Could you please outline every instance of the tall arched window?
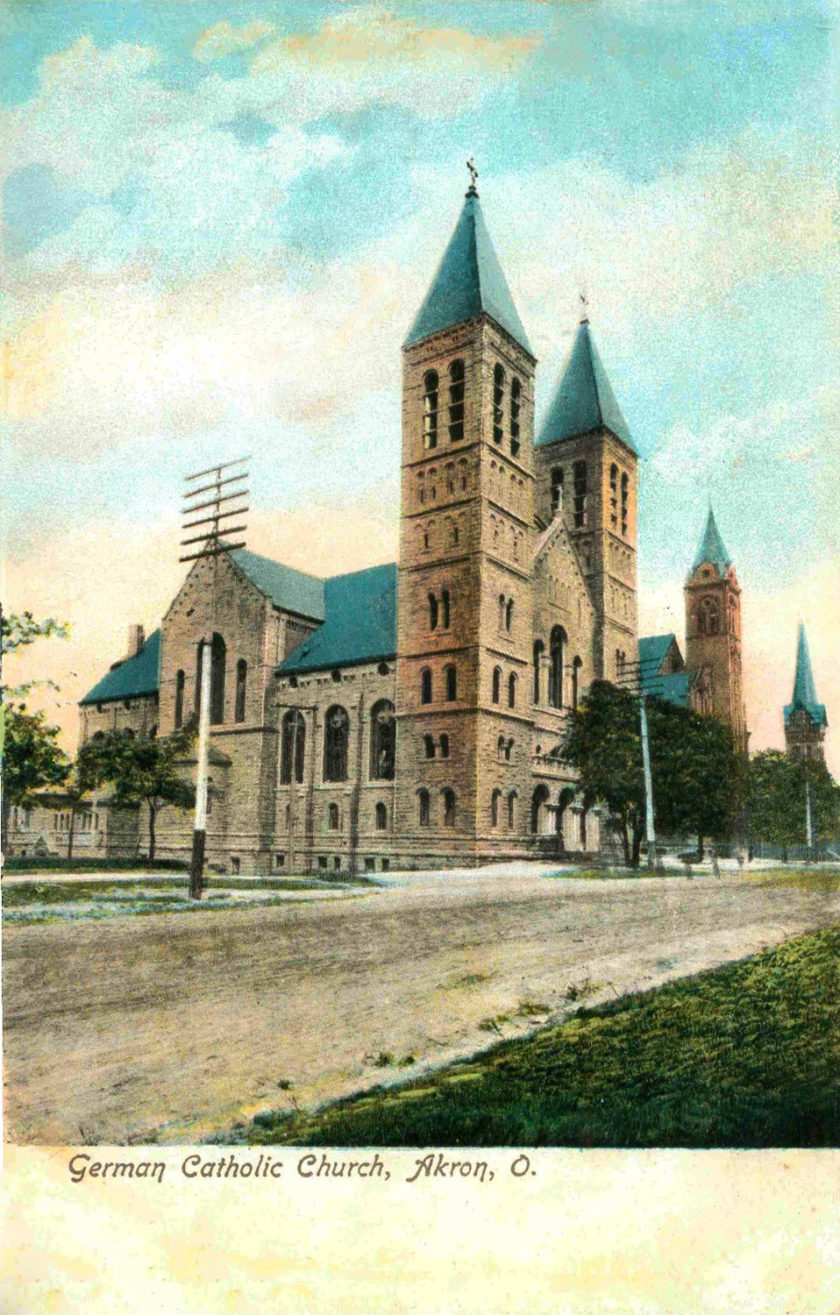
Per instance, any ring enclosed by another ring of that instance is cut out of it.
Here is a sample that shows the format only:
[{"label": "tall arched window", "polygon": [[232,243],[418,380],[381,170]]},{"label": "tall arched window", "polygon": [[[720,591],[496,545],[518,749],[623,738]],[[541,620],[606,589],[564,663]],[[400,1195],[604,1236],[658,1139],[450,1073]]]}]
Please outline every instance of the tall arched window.
[{"label": "tall arched window", "polygon": [[447,701],[452,701],[457,699],[457,671],[455,665],[451,664],[445,667],[445,686],[446,692],[445,696]]},{"label": "tall arched window", "polygon": [[508,706],[513,709],[516,705],[516,699],[517,677],[515,673],[510,673],[508,680]]},{"label": "tall arched window", "polygon": [[531,834],[542,834],[545,828],[546,812],[546,807],[549,797],[549,791],[547,785],[541,784],[536,787],[533,793],[531,808]]},{"label": "tall arched window", "polygon": [[185,683],[185,672],[179,669],[176,674],[175,685],[175,697],[174,720],[175,729],[181,728],[183,724],[183,710]]},{"label": "tall arched window", "polygon": [[339,809],[337,803],[330,803],[328,809],[328,826],[329,830],[335,831],[339,830]]},{"label": "tall arched window", "polygon": [[375,805],[375,829],[381,831],[387,829],[387,808],[384,803],[380,802]]},{"label": "tall arched window", "polygon": [[536,640],[533,646],[533,701],[535,705],[539,705],[541,696],[541,662],[544,649],[544,645],[542,640]]},{"label": "tall arched window", "polygon": [[211,724],[221,724],[224,720],[224,707],[226,660],[226,646],[222,636],[215,632],[212,639],[211,662],[211,697],[210,718]]},{"label": "tall arched window", "polygon": [[370,774],[372,779],[394,780],[395,762],[395,706],[388,700],[380,700],[371,708],[371,745]]},{"label": "tall arched window", "polygon": [[436,595],[429,593],[428,597],[429,617],[429,624],[431,631],[437,628],[439,616],[439,610],[438,601]]},{"label": "tall arched window", "polygon": [[418,815],[419,825],[424,826],[428,826],[430,822],[430,798],[428,790],[422,788],[418,793]]},{"label": "tall arched window", "polygon": [[303,783],[305,746],[305,722],[302,712],[291,708],[284,716],[282,725],[281,764],[281,784],[290,784],[293,778],[298,783]]},{"label": "tall arched window", "polygon": [[520,449],[520,423],[521,393],[521,384],[519,379],[515,377],[511,381],[510,400],[510,448],[512,456],[518,456]]},{"label": "tall arched window", "polygon": [[508,599],[506,604],[505,615],[505,628],[508,633],[511,633],[514,608],[514,599]]},{"label": "tall arched window", "polygon": [[587,466],[585,461],[577,461],[574,465],[574,526],[579,529],[587,524],[587,507],[588,493]]},{"label": "tall arched window", "polygon": [[236,673],[235,722],[244,722],[245,718],[247,678],[247,661],[240,658],[237,663]]},{"label": "tall arched window", "polygon": [[440,757],[444,759],[449,757],[449,736],[444,732],[440,737],[439,743],[440,753]]},{"label": "tall arched window", "polygon": [[613,528],[617,528],[618,522],[618,467],[614,462],[610,467],[609,473],[610,495],[610,523]]},{"label": "tall arched window", "polygon": [[504,760],[505,743],[506,743],[504,735],[499,735],[497,742],[497,758],[500,762]]},{"label": "tall arched window", "polygon": [[450,595],[448,589],[443,589],[441,597],[441,624],[444,629],[448,629],[450,625]]},{"label": "tall arched window", "polygon": [[494,367],[493,386],[493,441],[499,445],[503,441],[505,371],[499,363]]},{"label": "tall arched window", "polygon": [[496,704],[500,703],[501,695],[501,688],[502,672],[501,668],[497,667],[493,670],[492,685],[492,702]]},{"label": "tall arched window", "polygon": [[563,707],[563,677],[564,651],[566,640],[566,634],[562,627],[556,626],[552,629],[550,640],[550,656],[548,702],[551,707],[559,708]]},{"label": "tall arched window", "polygon": [[698,630],[700,634],[715,635],[719,633],[720,627],[720,614],[717,601],[710,597],[706,597],[701,602],[698,614]]},{"label": "tall arched window", "polygon": [[621,535],[626,537],[628,529],[629,487],[629,478],[626,472],[621,475]]},{"label": "tall arched window", "polygon": [[447,826],[452,826],[455,824],[456,810],[456,796],[452,789],[447,788],[443,790],[442,794],[443,804],[443,823]]},{"label": "tall arched window", "polygon": [[421,704],[428,704],[432,702],[432,673],[430,669],[424,668],[421,672]]},{"label": "tall arched window", "polygon": [[501,790],[497,788],[493,790],[491,798],[491,824],[494,828],[498,826],[499,822],[499,802],[502,796]]},{"label": "tall arched window", "polygon": [[439,394],[439,379],[436,371],[428,371],[424,377],[424,445],[427,450],[433,449],[437,446]]},{"label": "tall arched window", "polygon": [[517,796],[516,791],[512,791],[508,794],[507,805],[508,816],[507,820],[509,829],[514,829],[516,820],[516,806]]},{"label": "tall arched window", "polygon": [[433,737],[431,734],[427,734],[423,737],[424,743],[424,751],[426,759],[433,759],[435,756],[435,742]]},{"label": "tall arched window", "polygon": [[580,693],[580,673],[582,666],[582,660],[579,656],[575,656],[572,666],[572,708],[577,710],[578,706]]},{"label": "tall arched window", "polygon": [[555,516],[561,511],[563,503],[563,487],[564,477],[562,468],[553,468],[551,471],[551,506],[552,512]]},{"label": "tall arched window", "polygon": [[500,630],[504,629],[506,610],[506,597],[501,593],[498,600],[499,608],[499,626]]},{"label": "tall arched window", "polygon": [[465,372],[463,359],[451,362],[449,369],[449,435],[451,443],[463,440],[464,434],[464,414]]},{"label": "tall arched window", "polygon": [[340,782],[347,779],[348,744],[349,738],[349,718],[345,709],[337,704],[328,709],[325,719],[324,764],[324,781]]}]

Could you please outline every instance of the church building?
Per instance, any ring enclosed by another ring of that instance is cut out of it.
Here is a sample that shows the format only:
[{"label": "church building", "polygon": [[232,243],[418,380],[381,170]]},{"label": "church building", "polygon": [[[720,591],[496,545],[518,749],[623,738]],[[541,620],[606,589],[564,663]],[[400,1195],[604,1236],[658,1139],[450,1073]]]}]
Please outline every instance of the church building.
[{"label": "church building", "polygon": [[[740,742],[745,737],[740,676],[740,596],[735,572],[711,514],[686,586],[686,662],[672,636],[638,641],[636,568],[638,452],[598,354],[588,319],[583,318],[539,433],[534,430],[535,357],[490,238],[474,182],[435,276],[403,344],[401,495],[398,561],[321,580],[241,548],[196,562],[154,634],[132,633],[130,652],[81,701],[81,739],[115,727],[169,734],[197,708],[202,645],[212,646],[210,802],[206,855],[211,870],[239,872],[385,871],[390,868],[458,866],[511,857],[596,852],[606,839],[605,818],[583,796],[559,752],[565,721],[595,678],[618,680],[638,653],[667,691],[730,721]],[[169,810],[158,821],[159,854],[188,857],[191,818]]]}]

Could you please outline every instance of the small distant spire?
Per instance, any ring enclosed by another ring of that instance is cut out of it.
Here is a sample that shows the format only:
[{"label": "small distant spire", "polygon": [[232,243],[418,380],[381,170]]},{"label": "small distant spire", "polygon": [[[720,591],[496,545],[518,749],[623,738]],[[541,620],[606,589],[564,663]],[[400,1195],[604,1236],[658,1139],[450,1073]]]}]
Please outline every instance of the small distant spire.
[{"label": "small distant spire", "polygon": [[470,185],[465,196],[478,196],[476,184],[478,176],[478,171],[472,156],[467,160],[466,165],[470,175]]}]

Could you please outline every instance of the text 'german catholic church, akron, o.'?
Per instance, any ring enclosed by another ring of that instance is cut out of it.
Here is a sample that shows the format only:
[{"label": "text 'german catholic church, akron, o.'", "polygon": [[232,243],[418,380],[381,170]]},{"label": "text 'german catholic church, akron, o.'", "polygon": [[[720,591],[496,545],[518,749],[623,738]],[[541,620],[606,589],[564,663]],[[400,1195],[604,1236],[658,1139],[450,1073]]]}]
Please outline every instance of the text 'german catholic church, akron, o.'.
[{"label": "text 'german catholic church, akron, o.'", "polygon": [[[134,628],[130,653],[88,693],[81,705],[81,739],[112,728],[171,733],[195,708],[199,645],[212,641],[211,748],[207,859],[212,868],[236,872],[379,871],[403,867],[460,866],[493,859],[598,851],[607,836],[601,809],[585,807],[572,771],[558,754],[565,719],[595,678],[615,679],[640,658],[659,695],[727,720],[742,747],[746,738],[741,683],[740,588],[711,510],[686,582],[686,658],[673,635],[637,637],[637,452],[584,317],[539,434],[534,436],[535,359],[498,260],[473,185],[434,279],[403,345],[401,502],[399,561],[321,580],[240,548],[218,557],[215,607],[211,607],[212,560],[197,560],[154,634]],[[191,818],[167,809],[157,822],[159,856],[189,857]]]}]

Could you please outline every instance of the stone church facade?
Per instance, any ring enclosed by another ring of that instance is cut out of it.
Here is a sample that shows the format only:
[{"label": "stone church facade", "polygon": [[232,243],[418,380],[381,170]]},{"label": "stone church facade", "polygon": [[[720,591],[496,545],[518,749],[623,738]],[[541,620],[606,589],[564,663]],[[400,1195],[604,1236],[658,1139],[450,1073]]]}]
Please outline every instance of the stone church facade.
[{"label": "stone church facade", "polygon": [[[197,708],[201,644],[212,644],[210,803],[206,856],[211,869],[238,872],[380,871],[402,867],[463,866],[506,857],[578,855],[599,850],[607,839],[606,818],[587,805],[559,751],[566,719],[596,677],[618,681],[639,652],[636,581],[638,457],[584,317],[540,433],[534,434],[535,359],[487,231],[473,186],[438,270],[404,344],[399,561],[321,580],[240,548],[195,564],[154,635],[133,634],[131,650],[81,703],[81,739],[113,728],[168,734]],[[702,605],[688,633],[691,697],[728,701],[705,709],[728,717],[740,735],[740,687],[733,662],[720,666]],[[157,822],[159,854],[188,857],[191,818],[169,811]],[[722,578],[689,584],[686,596],[712,595],[728,627],[739,592],[728,561]],[[730,644],[740,682],[740,621]]]}]

